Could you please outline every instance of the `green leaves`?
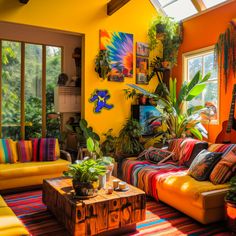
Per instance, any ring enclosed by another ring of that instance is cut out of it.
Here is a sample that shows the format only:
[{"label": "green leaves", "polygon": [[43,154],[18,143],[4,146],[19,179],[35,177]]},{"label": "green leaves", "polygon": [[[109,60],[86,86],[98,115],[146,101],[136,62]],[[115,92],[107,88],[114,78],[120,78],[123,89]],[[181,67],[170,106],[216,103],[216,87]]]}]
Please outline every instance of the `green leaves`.
[{"label": "green leaves", "polygon": [[105,175],[106,171],[106,167],[102,165],[101,165],[96,161],[93,159],[87,159],[89,160],[85,160],[78,164],[71,164],[68,171],[64,172],[64,175],[67,176],[71,177],[75,180],[77,180],[81,182],[92,182],[97,180],[100,174],[101,175]]}]

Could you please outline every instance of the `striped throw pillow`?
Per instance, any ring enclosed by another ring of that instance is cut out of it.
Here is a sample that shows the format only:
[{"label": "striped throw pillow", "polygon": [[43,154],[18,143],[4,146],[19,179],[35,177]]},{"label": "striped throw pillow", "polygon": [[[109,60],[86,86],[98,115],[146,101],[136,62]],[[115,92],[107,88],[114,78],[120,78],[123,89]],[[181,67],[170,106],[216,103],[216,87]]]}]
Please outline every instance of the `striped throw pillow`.
[{"label": "striped throw pillow", "polygon": [[222,184],[226,182],[235,174],[236,170],[236,147],[233,149],[224,156],[217,164],[214,168],[210,175],[210,181],[214,184]]},{"label": "striped throw pillow", "polygon": [[19,160],[19,162],[28,162],[32,161],[32,141],[30,140],[20,140],[22,141],[18,141],[17,145]]},{"label": "striped throw pillow", "polygon": [[53,138],[43,138],[39,139],[32,139],[33,157],[33,161],[53,161],[57,160],[56,149],[56,143],[57,139]]},{"label": "striped throw pillow", "polygon": [[13,153],[13,147],[14,149],[13,141],[10,139],[0,139],[0,163],[15,163],[16,161],[16,157]]}]

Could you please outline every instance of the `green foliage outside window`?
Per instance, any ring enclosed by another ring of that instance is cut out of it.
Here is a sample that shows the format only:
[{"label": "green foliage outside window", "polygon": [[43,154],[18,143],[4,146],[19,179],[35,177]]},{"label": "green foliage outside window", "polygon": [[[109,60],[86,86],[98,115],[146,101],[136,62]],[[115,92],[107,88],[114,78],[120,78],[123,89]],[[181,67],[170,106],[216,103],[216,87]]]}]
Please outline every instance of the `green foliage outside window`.
[{"label": "green foliage outside window", "polygon": [[[2,112],[1,116],[2,120],[2,137],[7,138],[20,139],[20,121],[21,113],[20,115],[21,97],[21,43],[6,41],[2,41],[2,92]],[[25,134],[26,138],[37,137],[41,137],[42,125],[42,78],[42,46],[33,44],[25,44],[25,122]],[[54,99],[53,95],[57,80],[58,75],[61,73],[61,49],[57,47],[53,47],[47,46],[46,49],[47,56],[46,57],[46,109],[47,113],[54,112]],[[58,119],[51,121],[47,121],[47,136],[54,137],[59,137],[59,120]]]}]

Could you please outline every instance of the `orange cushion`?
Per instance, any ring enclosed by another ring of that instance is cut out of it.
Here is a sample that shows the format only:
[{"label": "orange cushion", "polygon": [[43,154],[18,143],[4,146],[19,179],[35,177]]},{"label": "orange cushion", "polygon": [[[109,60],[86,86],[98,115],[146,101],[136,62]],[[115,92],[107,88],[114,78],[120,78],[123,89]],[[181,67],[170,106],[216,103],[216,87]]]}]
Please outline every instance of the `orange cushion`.
[{"label": "orange cushion", "polygon": [[210,181],[214,184],[222,184],[228,181],[236,171],[236,148],[234,148],[224,156],[216,165],[210,175]]}]

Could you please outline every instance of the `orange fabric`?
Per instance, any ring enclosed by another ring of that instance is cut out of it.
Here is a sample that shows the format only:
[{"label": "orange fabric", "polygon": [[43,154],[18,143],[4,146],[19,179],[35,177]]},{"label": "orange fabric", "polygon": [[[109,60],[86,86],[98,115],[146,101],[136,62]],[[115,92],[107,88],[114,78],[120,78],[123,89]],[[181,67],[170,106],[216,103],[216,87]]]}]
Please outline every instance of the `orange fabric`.
[{"label": "orange fabric", "polygon": [[224,183],[230,179],[230,178],[236,170],[236,154],[235,152],[236,150],[232,150],[224,156],[216,165],[211,173],[210,177],[210,181],[214,184],[220,184]]}]

